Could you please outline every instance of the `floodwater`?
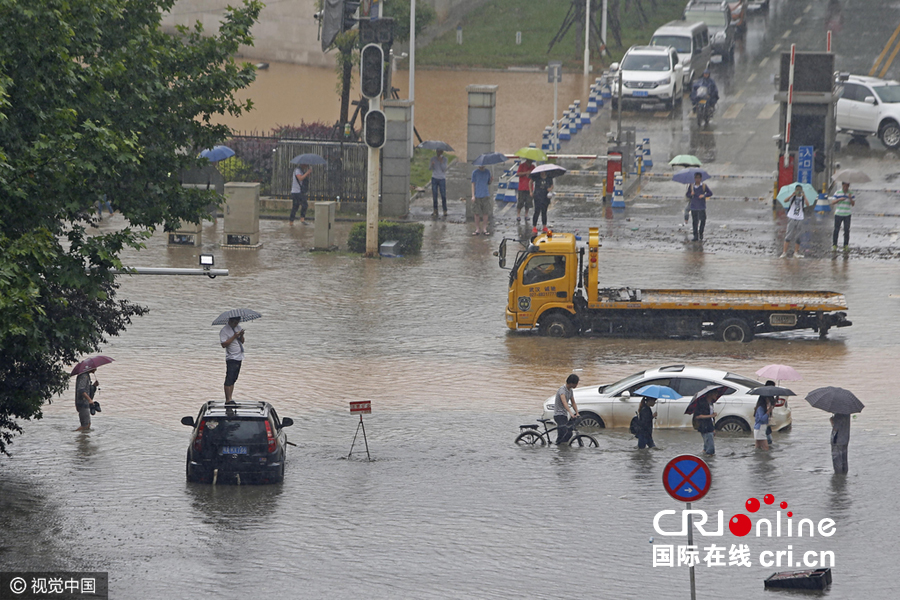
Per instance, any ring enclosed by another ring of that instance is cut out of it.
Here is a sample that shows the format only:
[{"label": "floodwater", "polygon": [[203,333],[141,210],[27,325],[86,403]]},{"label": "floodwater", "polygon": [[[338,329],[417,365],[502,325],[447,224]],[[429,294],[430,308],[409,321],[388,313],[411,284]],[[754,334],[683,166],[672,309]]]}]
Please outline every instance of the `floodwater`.
[{"label": "floodwater", "polygon": [[[495,144],[498,149],[507,149],[511,152],[530,143],[540,144],[542,131],[552,122],[554,86],[547,82],[546,72],[513,71],[509,72],[417,69],[416,74],[415,105],[415,126],[422,138],[447,141],[461,160],[466,160],[467,96],[466,85],[497,85],[497,100]],[[340,98],[336,90],[337,75],[334,70],[282,63],[271,63],[268,69],[258,71],[256,81],[238,96],[243,99],[252,99],[255,109],[239,118],[220,116],[219,121],[239,131],[266,131],[278,125],[299,124],[301,120],[335,123],[340,115]],[[574,98],[582,98],[583,107],[592,77],[586,82],[582,74],[565,73],[557,88],[560,116]],[[396,71],[393,75],[393,86],[398,88],[401,100],[408,97],[408,71]],[[355,86],[350,100],[359,100],[359,91]],[[353,84],[358,87],[358,76]],[[355,108],[351,105],[350,116]]]},{"label": "floodwater", "polygon": [[[586,385],[603,384],[641,369],[677,363],[716,367],[748,375],[770,362],[794,365],[805,380],[786,383],[801,396],[792,400],[794,424],[768,454],[754,453],[750,437],[718,437],[711,492],[693,507],[735,515],[749,498],[772,494],[799,518],[835,520],[835,536],[793,537],[699,538],[701,546],[747,543],[752,566],[697,567],[698,597],[766,598],[762,579],[781,568],[760,566],[760,552],[792,550],[796,561],[806,551],[835,553],[833,598],[893,598],[896,521],[898,423],[894,371],[898,363],[896,267],[888,261],[810,259],[791,265],[773,258],[737,254],[651,251],[613,244],[603,247],[603,277],[610,282],[642,286],[835,289],[846,293],[853,325],[820,342],[814,333],[786,335],[733,346],[709,340],[548,339],[507,332],[503,316],[507,278],[492,255],[500,236],[472,238],[461,222],[427,222],[422,256],[372,261],[344,253],[311,253],[313,228],[263,220],[260,250],[223,250],[213,245],[222,228],[207,224],[203,236],[228,278],[123,276],[121,294],[152,309],[102,350],[117,361],[100,369],[102,411],[90,433],[76,433],[77,419],[70,393],[46,407],[44,419],[28,423],[0,464],[0,570],[108,570],[113,598],[551,598],[562,588],[601,598],[688,597],[688,569],[652,566],[654,544],[687,544],[683,537],[664,538],[652,529],[659,510],[684,508],[667,496],[661,483],[661,468],[676,454],[700,452],[700,436],[692,431],[657,431],[658,451],[639,451],[625,430],[601,431],[599,449],[519,448],[512,443],[520,424],[534,422],[542,402],[577,368]],[[190,430],[178,421],[221,393],[225,358],[211,320],[226,308],[253,307],[265,316],[246,325],[246,360],[234,394],[241,400],[267,399],[294,422],[284,484],[255,487],[187,485],[183,468]],[[808,407],[802,396],[821,384],[851,388],[867,405],[852,424],[849,477],[831,475],[828,415]],[[195,266],[195,250],[167,247],[157,234],[143,252],[124,261],[135,266]],[[356,426],[347,402],[369,398],[374,412],[365,418],[372,463],[359,445],[346,460]],[[344,245],[349,225],[337,223],[337,239]],[[775,518],[774,510],[764,505],[758,516]]]}]

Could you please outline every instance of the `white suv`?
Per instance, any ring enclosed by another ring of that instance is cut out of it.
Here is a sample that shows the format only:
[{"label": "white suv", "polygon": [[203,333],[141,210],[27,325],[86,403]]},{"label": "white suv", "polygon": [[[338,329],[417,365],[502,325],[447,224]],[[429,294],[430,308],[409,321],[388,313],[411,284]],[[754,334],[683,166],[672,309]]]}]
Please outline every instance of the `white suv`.
[{"label": "white suv", "polygon": [[655,46],[633,46],[625,54],[621,62],[611,64],[611,70],[615,72],[612,88],[613,108],[617,107],[618,97],[618,69],[621,68],[623,85],[622,101],[661,101],[670,109],[674,107],[675,102],[682,100],[683,90],[683,71],[675,48]]},{"label": "white suv", "polygon": [[851,75],[843,85],[843,93],[837,104],[836,125],[841,132],[857,136],[877,135],[887,148],[894,149],[900,148],[900,83],[892,80],[884,80],[872,77]]}]

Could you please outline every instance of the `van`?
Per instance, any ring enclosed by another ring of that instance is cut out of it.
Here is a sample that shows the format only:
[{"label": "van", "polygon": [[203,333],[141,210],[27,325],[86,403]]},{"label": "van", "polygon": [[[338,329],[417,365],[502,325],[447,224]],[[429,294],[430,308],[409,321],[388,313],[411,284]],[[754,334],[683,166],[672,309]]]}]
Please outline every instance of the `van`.
[{"label": "van", "polygon": [[710,36],[706,24],[702,22],[672,21],[656,30],[650,41],[650,45],[663,47],[670,46],[675,48],[683,69],[683,75],[684,89],[689,89],[691,83],[695,77],[699,77],[708,66],[712,52]]}]

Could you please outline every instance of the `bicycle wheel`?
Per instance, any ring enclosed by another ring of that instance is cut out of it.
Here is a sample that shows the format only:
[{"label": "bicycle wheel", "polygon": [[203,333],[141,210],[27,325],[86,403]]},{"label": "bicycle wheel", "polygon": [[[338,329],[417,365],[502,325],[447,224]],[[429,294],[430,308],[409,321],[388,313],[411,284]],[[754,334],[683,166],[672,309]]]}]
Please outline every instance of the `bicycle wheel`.
[{"label": "bicycle wheel", "polygon": [[542,446],[546,445],[546,441],[542,435],[536,431],[532,430],[527,430],[519,434],[515,440],[515,444],[523,446]]},{"label": "bicycle wheel", "polygon": [[578,434],[573,437],[569,443],[570,447],[588,447],[595,448],[599,446],[598,441],[593,437],[589,435],[585,434]]}]

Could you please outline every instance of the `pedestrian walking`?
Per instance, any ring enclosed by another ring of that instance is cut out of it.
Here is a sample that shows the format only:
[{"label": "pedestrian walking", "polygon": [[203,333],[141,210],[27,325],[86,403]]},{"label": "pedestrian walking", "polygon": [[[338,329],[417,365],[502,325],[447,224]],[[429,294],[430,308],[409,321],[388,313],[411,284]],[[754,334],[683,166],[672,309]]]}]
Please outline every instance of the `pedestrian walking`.
[{"label": "pedestrian walking", "polygon": [[234,385],[239,376],[244,356],[244,349],[243,345],[245,333],[243,329],[240,325],[240,317],[235,317],[228,320],[228,324],[220,330],[220,343],[226,352],[226,376],[224,386],[224,391],[226,403],[231,403],[233,394]]},{"label": "pedestrian walking", "polygon": [[490,234],[488,227],[490,217],[492,210],[490,195],[490,185],[492,182],[492,173],[483,164],[474,169],[471,176],[472,188],[473,214],[474,214],[475,228],[474,237],[481,234],[486,235]]},{"label": "pedestrian walking", "polygon": [[540,217],[542,224],[542,232],[547,233],[547,211],[550,201],[550,194],[553,189],[553,178],[549,176],[548,171],[543,171],[531,179],[531,186],[534,204],[533,223],[533,234],[538,233],[537,224]]},{"label": "pedestrian walking", "polygon": [[[772,412],[774,409],[777,397],[773,396],[765,396],[767,402],[769,407],[769,415],[771,416]],[[766,430],[766,437],[767,443],[770,447],[773,445],[772,430],[771,425],[767,423]],[[776,385],[775,381],[771,380],[767,380],[765,384],[767,386],[774,386]]]},{"label": "pedestrian walking", "polygon": [[79,374],[76,379],[75,392],[75,404],[76,410],[79,416],[80,425],[75,431],[83,431],[91,429],[91,416],[96,409],[94,406],[93,397],[99,385],[99,381],[91,382],[91,374],[96,373],[96,368],[94,368]]},{"label": "pedestrian walking", "polygon": [[518,183],[516,213],[516,221],[521,222],[520,212],[524,207],[526,223],[529,217],[529,210],[533,209],[532,186],[532,181],[529,175],[535,166],[533,161],[529,159],[524,159],[518,166],[517,171]]},{"label": "pedestrian walking", "polygon": [[443,154],[444,150],[438,149],[435,154],[431,159],[429,165],[432,175],[431,184],[433,199],[433,211],[432,216],[438,217],[438,193],[441,197],[444,217],[448,215],[446,185],[446,175],[448,168],[448,160]]},{"label": "pedestrian walking", "polygon": [[652,448],[656,447],[652,437],[653,419],[657,418],[657,413],[652,410],[656,403],[656,398],[644,397],[639,404],[638,415],[639,426],[637,435],[638,441],[638,449],[648,448]]},{"label": "pedestrian walking", "polygon": [[694,173],[694,183],[689,185],[685,196],[689,199],[689,205],[692,221],[693,237],[692,242],[703,241],[706,218],[706,200],[713,195],[710,189],[702,180],[702,175],[699,173]]},{"label": "pedestrian walking", "polygon": [[110,201],[108,199],[107,194],[103,193],[97,203],[98,219],[102,219],[104,205],[107,210],[110,217],[114,214]]},{"label": "pedestrian walking", "polygon": [[579,414],[572,390],[577,387],[579,380],[579,375],[572,374],[568,376],[565,384],[558,389],[555,400],[554,409],[554,419],[557,425],[557,434],[556,445],[562,445],[569,441],[572,435],[572,429],[568,425],[569,420],[576,418]]},{"label": "pedestrian walking", "polygon": [[841,191],[835,194],[831,202],[834,212],[833,251],[837,250],[838,237],[840,229],[843,225],[843,252],[849,251],[849,238],[851,219],[851,207],[855,205],[855,197],[850,191],[850,184],[847,182],[843,182]]},{"label": "pedestrian walking", "polygon": [[830,421],[832,426],[831,443],[832,456],[834,472],[837,474],[845,474],[849,471],[848,462],[848,447],[850,435],[850,414],[843,414],[833,413]]},{"label": "pedestrian walking", "polygon": [[766,396],[760,396],[757,401],[754,413],[755,420],[754,431],[755,448],[759,450],[768,451],[769,449],[766,434],[766,430],[769,424],[769,419],[771,412],[771,405]]},{"label": "pedestrian walking", "polygon": [[801,185],[796,185],[794,194],[788,199],[787,210],[788,223],[783,246],[783,251],[779,258],[786,258],[788,255],[789,244],[793,241],[795,245],[794,257],[799,258],[805,257],[800,251],[800,237],[805,216],[805,208],[810,205],[804,193]]},{"label": "pedestrian walking", "polygon": [[293,226],[296,214],[299,207],[300,211],[300,222],[305,224],[305,218],[308,207],[308,197],[309,179],[312,169],[310,165],[300,164],[294,169],[292,177],[292,187],[291,191],[292,207],[289,218],[290,225]]},{"label": "pedestrian walking", "polygon": [[714,442],[715,428],[715,418],[718,414],[713,409],[714,404],[722,394],[722,390],[714,390],[701,397],[698,401],[695,410],[696,428],[701,434],[703,441],[703,450],[705,454],[710,456],[715,455],[715,446]]}]

